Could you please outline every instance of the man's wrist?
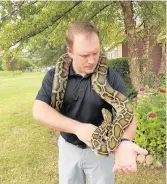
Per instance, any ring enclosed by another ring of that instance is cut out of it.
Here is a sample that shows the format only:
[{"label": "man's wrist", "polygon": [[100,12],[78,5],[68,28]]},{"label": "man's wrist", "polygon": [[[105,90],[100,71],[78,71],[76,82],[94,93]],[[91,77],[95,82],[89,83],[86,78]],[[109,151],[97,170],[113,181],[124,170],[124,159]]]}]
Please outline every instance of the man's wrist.
[{"label": "man's wrist", "polygon": [[71,121],[73,122],[72,131],[73,132],[69,132],[76,135],[77,135],[78,129],[79,131],[81,124],[82,126],[81,122],[79,122],[75,120]]}]

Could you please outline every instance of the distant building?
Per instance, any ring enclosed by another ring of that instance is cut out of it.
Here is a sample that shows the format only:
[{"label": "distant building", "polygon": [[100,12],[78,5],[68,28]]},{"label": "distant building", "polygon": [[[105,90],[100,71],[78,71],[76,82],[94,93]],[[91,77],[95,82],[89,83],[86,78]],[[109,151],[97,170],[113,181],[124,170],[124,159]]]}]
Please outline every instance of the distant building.
[{"label": "distant building", "polygon": [[122,54],[122,44],[118,45],[118,46],[113,48],[109,51],[107,53],[107,58],[110,59],[120,58],[123,57]]},{"label": "distant building", "polygon": [[[149,57],[152,61],[152,67],[151,71],[155,73],[157,75],[161,64],[162,52],[162,45],[163,44],[159,43],[154,47],[153,47],[152,51],[149,55]],[[117,46],[108,51],[107,51],[106,55],[108,59],[112,59],[124,57],[128,57],[128,43],[126,42],[127,43],[120,44]],[[138,56],[141,57],[143,53],[142,46],[143,46],[143,42],[141,41],[139,42],[138,43]]]}]

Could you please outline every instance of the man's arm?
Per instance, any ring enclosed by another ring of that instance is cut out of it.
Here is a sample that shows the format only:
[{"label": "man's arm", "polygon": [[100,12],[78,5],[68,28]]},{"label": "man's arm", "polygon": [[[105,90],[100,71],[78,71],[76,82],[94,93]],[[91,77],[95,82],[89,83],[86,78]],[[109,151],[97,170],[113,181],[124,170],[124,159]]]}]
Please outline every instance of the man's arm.
[{"label": "man's arm", "polygon": [[35,100],[33,107],[33,111],[32,111],[34,119],[39,121],[50,128],[55,129],[59,131],[70,133],[71,133],[75,134],[76,132],[77,126],[81,123],[79,122],[64,116],[60,113],[54,109],[44,102],[39,100]]},{"label": "man's arm", "polygon": [[[107,79],[111,87],[118,91],[128,98],[127,96],[125,84],[123,80],[123,79],[119,73],[114,70],[110,68],[108,71]],[[122,138],[126,138],[132,141],[133,141],[134,138],[136,134],[136,121],[135,117],[134,117],[130,125],[125,131],[122,137]]]},{"label": "man's arm", "polygon": [[[113,168],[113,172],[128,173],[136,172],[137,171],[137,167],[136,160],[137,153],[143,154],[147,154],[148,153],[147,150],[143,149],[131,141],[132,141],[133,141],[136,134],[137,125],[136,124],[136,118],[134,117],[130,125],[125,131],[123,134],[122,138],[126,138],[130,140],[130,141],[124,141],[120,143],[118,147],[115,151],[114,154],[115,160],[115,164]],[[112,70],[109,70],[108,81],[112,87],[118,91],[126,96],[127,96],[126,91],[125,85],[122,78],[117,72],[113,72]]]},{"label": "man's arm", "polygon": [[126,138],[132,141],[134,140],[136,133],[137,126],[136,119],[134,116],[133,119],[130,125],[125,131],[122,137],[122,138]]},{"label": "man's arm", "polygon": [[46,103],[42,101],[38,100],[35,100],[32,111],[34,119],[39,121],[50,128],[55,129],[59,131],[76,134],[80,140],[84,142],[89,146],[90,146],[90,142],[89,141],[93,132],[94,132],[97,127],[91,124],[86,123],[82,123],[78,121],[74,120],[63,115],[51,107]]}]

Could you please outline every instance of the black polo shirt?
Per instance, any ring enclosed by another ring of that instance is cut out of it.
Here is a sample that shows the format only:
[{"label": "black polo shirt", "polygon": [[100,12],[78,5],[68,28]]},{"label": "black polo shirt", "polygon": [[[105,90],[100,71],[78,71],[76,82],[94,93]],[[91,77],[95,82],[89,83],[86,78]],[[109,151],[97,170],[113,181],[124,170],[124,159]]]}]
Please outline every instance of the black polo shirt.
[{"label": "black polo shirt", "polygon": [[[83,123],[90,123],[95,125],[98,126],[102,123],[103,119],[103,117],[101,111],[102,108],[105,108],[112,112],[112,106],[110,105],[102,99],[97,94],[92,88],[91,79],[91,74],[87,75],[83,77],[80,75],[75,73],[71,63],[69,74],[68,81],[64,98],[63,104],[60,112],[64,115],[75,120],[77,120]],[[49,105],[51,104],[51,99],[52,85],[55,71],[54,67],[53,69],[49,70],[45,76],[42,82],[42,85],[36,97],[37,100],[41,100]],[[107,79],[111,87],[125,95],[126,95],[126,92],[124,83],[120,75],[115,71],[109,68],[107,76]],[[68,133],[61,132],[59,133],[63,136],[66,141],[75,145],[79,145],[84,146],[85,144],[78,139],[76,135]]]}]

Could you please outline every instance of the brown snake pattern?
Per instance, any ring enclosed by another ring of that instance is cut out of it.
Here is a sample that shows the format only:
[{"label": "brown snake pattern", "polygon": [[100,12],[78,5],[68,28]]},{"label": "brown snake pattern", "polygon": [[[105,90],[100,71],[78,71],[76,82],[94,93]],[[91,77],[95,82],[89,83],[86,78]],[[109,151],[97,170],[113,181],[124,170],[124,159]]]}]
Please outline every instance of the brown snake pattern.
[{"label": "brown snake pattern", "polygon": [[[111,87],[106,79],[108,67],[107,60],[105,56],[100,56],[96,69],[96,72],[92,74],[91,79],[93,88],[98,95],[112,106],[113,106],[116,111],[116,114],[112,123],[112,114],[106,109],[102,109],[102,113],[104,118],[104,120],[100,126],[96,129],[92,135],[91,140],[91,147],[97,156],[98,155],[108,156],[108,155],[112,154],[119,144],[121,138],[125,130],[130,124],[133,118],[133,110],[132,105],[128,99],[122,94]],[[55,72],[52,90],[51,102],[51,106],[58,111],[61,109],[64,97],[66,86],[67,84],[69,68],[71,60],[66,53],[65,55],[61,56],[57,62],[55,68]]]}]

